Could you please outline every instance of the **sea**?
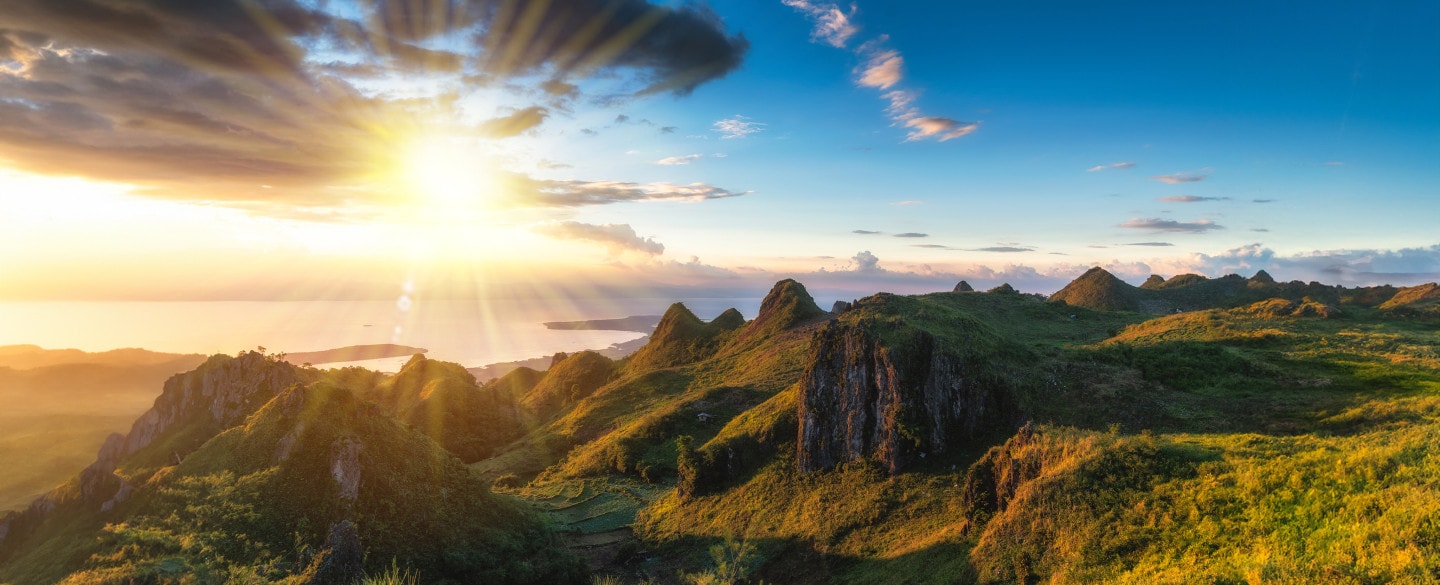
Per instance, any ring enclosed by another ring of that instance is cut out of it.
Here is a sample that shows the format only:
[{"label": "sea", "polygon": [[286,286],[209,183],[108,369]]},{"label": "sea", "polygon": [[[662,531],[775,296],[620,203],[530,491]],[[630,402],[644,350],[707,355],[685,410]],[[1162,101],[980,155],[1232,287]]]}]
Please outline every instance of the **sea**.
[{"label": "sea", "polygon": [[[707,321],[732,306],[753,319],[762,298],[694,298],[427,300],[402,297],[395,301],[210,301],[188,302],[0,302],[0,345],[31,344],[50,349],[77,349],[94,352],[123,348],[139,348],[166,353],[234,354],[263,347],[267,353],[309,352],[364,344],[397,344],[428,349],[428,357],[475,367],[588,349],[601,349],[645,336],[641,332],[547,329],[544,322],[608,319],[640,315],[661,315],[671,303],[679,301]],[[396,372],[410,356],[321,365],[323,367],[358,365],[380,371]]]}]

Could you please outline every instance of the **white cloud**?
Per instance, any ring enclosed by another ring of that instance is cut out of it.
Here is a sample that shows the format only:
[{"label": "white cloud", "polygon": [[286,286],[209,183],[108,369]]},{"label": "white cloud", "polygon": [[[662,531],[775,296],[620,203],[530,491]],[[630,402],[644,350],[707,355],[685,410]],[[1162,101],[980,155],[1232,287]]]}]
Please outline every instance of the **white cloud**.
[{"label": "white cloud", "polygon": [[668,157],[656,161],[656,164],[670,166],[685,165],[689,164],[704,157],[700,154],[691,154],[689,155]]},{"label": "white cloud", "polygon": [[1096,172],[1111,169],[1128,169],[1133,167],[1137,164],[1134,162],[1118,162],[1104,165],[1098,165],[1088,168],[1086,172]]},{"label": "white cloud", "polygon": [[714,131],[720,134],[722,139],[731,139],[744,138],[756,133],[763,131],[766,124],[752,121],[747,116],[737,115],[731,118],[719,120],[711,124]]},{"label": "white cloud", "polygon": [[813,3],[807,0],[782,0],[783,4],[803,13],[813,21],[814,27],[811,34],[812,41],[824,42],[835,48],[844,48],[848,42],[860,29],[852,20],[857,7],[852,4],[849,13],[842,11],[837,5],[830,3]]},{"label": "white cloud", "polygon": [[610,250],[613,255],[623,252],[635,252],[652,256],[663,254],[664,245],[652,239],[639,237],[629,224],[606,224],[600,225],[571,221],[546,223],[535,227],[535,232],[557,239],[587,241],[598,243]]},{"label": "white cloud", "polygon": [[882,50],[869,55],[864,65],[857,69],[858,78],[857,82],[862,86],[887,90],[902,81],[904,60],[898,51],[890,50]]}]

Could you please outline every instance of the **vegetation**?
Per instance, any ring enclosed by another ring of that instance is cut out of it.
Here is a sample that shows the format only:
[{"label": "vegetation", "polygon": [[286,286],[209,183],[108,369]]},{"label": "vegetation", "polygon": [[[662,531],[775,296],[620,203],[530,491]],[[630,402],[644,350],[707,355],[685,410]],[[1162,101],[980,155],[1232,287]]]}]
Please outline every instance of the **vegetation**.
[{"label": "vegetation", "polygon": [[[481,387],[460,367],[418,357],[394,378],[356,370],[333,370],[274,396],[236,427],[211,430],[183,424],[131,459],[152,464],[150,451],[197,442],[178,465],[121,464],[121,479],[134,480],[135,495],[106,515],[61,505],[18,550],[0,541],[0,581],[23,583],[179,582],[182,573],[203,582],[302,582],[347,550],[335,527],[351,521],[364,548],[364,583],[584,581],[580,558],[596,583],[1429,583],[1440,581],[1440,334],[1432,313],[1437,287],[1351,289],[1251,278],[1156,277],[1136,288],[1093,270],[1072,285],[1063,304],[1020,294],[873,295],[829,316],[792,280],[777,284],[753,322],[729,312],[706,324],[680,305],[670,308],[646,349],[622,361],[586,353],[557,357],[548,373],[523,368]],[[876,355],[897,371],[854,370],[862,390],[885,376],[907,376],[886,413],[910,409],[898,431],[925,437],[934,420],[913,417],[939,367],[965,389],[1001,388],[1015,408],[972,412],[963,400],[946,405],[985,423],[896,467],[872,456],[853,456],[822,472],[798,471],[807,383],[830,363],[859,363]],[[865,332],[876,354],[820,344],[827,324]],[[89,484],[77,479],[55,493],[58,502],[80,501]],[[348,464],[352,460],[362,487],[347,491]],[[484,439],[488,452],[475,451],[457,436]]]}]

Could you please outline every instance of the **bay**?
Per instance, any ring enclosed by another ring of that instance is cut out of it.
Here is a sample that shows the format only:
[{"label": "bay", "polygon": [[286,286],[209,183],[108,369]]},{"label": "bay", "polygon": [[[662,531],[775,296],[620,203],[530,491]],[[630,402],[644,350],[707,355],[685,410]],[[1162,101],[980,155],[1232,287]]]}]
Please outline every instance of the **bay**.
[{"label": "bay", "polygon": [[[0,302],[0,345],[32,344],[51,349],[73,348],[91,352],[133,347],[172,353],[233,354],[262,347],[269,353],[316,351],[354,345],[391,343],[426,348],[430,358],[456,362],[468,367],[528,359],[554,353],[604,348],[643,336],[638,332],[547,329],[542,323],[549,321],[574,321],[662,314],[675,299],[646,298],[537,300],[525,299],[473,300],[412,300],[405,298],[395,301],[208,301],[186,302]],[[710,319],[732,306],[752,319],[760,304],[760,298],[678,298],[701,318]],[[382,371],[395,371],[409,356],[353,363]]]}]

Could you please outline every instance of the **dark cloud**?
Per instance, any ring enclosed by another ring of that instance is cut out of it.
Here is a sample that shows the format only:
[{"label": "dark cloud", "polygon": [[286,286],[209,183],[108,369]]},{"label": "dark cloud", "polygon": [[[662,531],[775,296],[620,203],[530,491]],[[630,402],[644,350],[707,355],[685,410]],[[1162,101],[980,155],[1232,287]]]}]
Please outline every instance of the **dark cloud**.
[{"label": "dark cloud", "polygon": [[1144,219],[1140,218],[1133,218],[1118,225],[1117,227],[1148,230],[1159,232],[1194,233],[1203,233],[1224,228],[1210,220],[1197,220],[1193,222],[1185,222],[1155,218]]},{"label": "dark cloud", "polygon": [[929,237],[929,234],[924,233],[912,232],[907,232],[903,233],[899,233],[894,235],[894,237],[901,238],[924,238]]},{"label": "dark cloud", "polygon": [[[31,172],[80,176],[135,184],[139,193],[176,199],[216,201],[247,208],[287,205],[341,206],[393,200],[392,190],[370,184],[378,169],[396,168],[406,155],[396,144],[425,131],[436,120],[462,120],[461,99],[480,85],[547,97],[547,105],[560,109],[580,91],[572,81],[596,75],[619,79],[634,96],[666,92],[683,94],[736,68],[749,45],[742,36],[730,36],[712,10],[692,4],[669,6],[638,0],[583,0],[526,3],[509,0],[358,0],[357,10],[332,10],[337,4],[299,0],[5,0],[0,13],[0,159]],[[505,137],[538,127],[551,110],[535,104],[472,126],[445,128],[460,135]],[[357,83],[377,79],[409,79],[411,75],[452,81],[434,95],[398,97]],[[520,92],[520,82],[538,87]]]},{"label": "dark cloud", "polygon": [[1173,196],[1160,197],[1155,200],[1162,202],[1179,203],[1192,203],[1218,201],[1227,201],[1232,199],[1229,197],[1210,197],[1187,195]]},{"label": "dark cloud", "polygon": [[1136,242],[1134,243],[1124,244],[1128,246],[1147,247],[1171,247],[1175,245],[1173,243],[1165,242]]},{"label": "dark cloud", "polygon": [[882,233],[878,231],[857,229],[858,230],[852,230],[852,234],[865,235],[876,235]]},{"label": "dark cloud", "polygon": [[1272,203],[1278,201],[1275,199],[1252,199],[1253,203],[1262,204]]},{"label": "dark cloud", "polygon": [[532,106],[515,111],[509,115],[489,120],[481,124],[479,128],[480,132],[493,138],[503,138],[516,136],[540,125],[550,113],[546,108],[538,106]]},{"label": "dark cloud", "polygon": [[677,131],[677,127],[673,126],[660,127],[659,132],[663,134],[671,134]]},{"label": "dark cloud", "polygon": [[1011,246],[992,246],[994,247],[989,247],[973,249],[970,251],[1001,253],[1017,253],[1034,251],[1034,248]]},{"label": "dark cloud", "polygon": [[534,229],[537,233],[558,239],[577,240],[595,242],[608,248],[612,253],[635,252],[653,256],[663,254],[664,245],[650,238],[643,238],[637,235],[633,228],[627,224],[608,224],[598,225],[572,221],[566,221],[539,225]]},{"label": "dark cloud", "polygon": [[[556,77],[587,76],[601,69],[624,68],[642,72],[646,84],[639,94],[666,92],[688,93],[704,82],[721,77],[738,67],[750,44],[743,35],[728,36],[718,15],[706,6],[690,3],[673,6],[658,6],[643,0],[578,0],[524,3],[502,0],[486,0],[469,9],[481,15],[484,27],[479,39],[486,47],[483,69],[507,75],[523,74],[546,68],[556,71]],[[432,3],[412,0],[398,3],[419,7]],[[468,6],[458,0],[450,0],[452,6]]]}]

